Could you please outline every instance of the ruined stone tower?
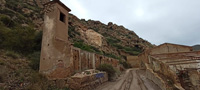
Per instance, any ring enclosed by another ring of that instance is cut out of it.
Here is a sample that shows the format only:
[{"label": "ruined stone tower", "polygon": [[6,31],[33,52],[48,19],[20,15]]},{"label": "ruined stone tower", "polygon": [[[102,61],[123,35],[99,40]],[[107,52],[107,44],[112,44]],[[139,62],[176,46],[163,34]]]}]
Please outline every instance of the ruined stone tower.
[{"label": "ruined stone tower", "polygon": [[69,41],[68,40],[68,12],[71,10],[63,4],[63,3],[58,0],[54,0],[44,4],[44,23],[43,32],[42,45],[40,61],[40,73],[46,74],[49,79],[64,79],[69,76],[70,76],[70,66],[72,61],[71,56],[71,45]]}]

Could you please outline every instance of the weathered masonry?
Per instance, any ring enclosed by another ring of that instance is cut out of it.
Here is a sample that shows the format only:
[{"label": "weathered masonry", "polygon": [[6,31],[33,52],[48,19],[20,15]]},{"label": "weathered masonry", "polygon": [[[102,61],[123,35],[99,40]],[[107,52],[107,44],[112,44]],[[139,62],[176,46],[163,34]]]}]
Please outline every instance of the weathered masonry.
[{"label": "weathered masonry", "polygon": [[200,88],[200,51],[194,51],[193,52],[192,47],[188,46],[180,45],[165,43],[154,48],[147,50],[138,56],[139,57],[140,65],[141,69],[146,69],[146,77],[151,80],[159,86],[162,90],[175,89],[175,88],[181,90],[199,90]]},{"label": "weathered masonry", "polygon": [[54,0],[44,4],[44,21],[43,36],[41,53],[40,62],[40,73],[41,73],[45,74],[48,78],[52,80],[59,79],[65,79],[70,76],[77,72],[80,72],[84,70],[90,69],[94,69],[100,65],[100,64],[107,63],[118,69],[120,68],[118,64],[119,64],[118,60],[100,55],[95,53],[88,52],[72,46],[68,39],[68,12],[71,10],[63,4],[63,3],[58,0]]},{"label": "weathered masonry", "polygon": [[53,79],[60,78],[60,79],[68,77],[70,72],[69,68],[70,64],[71,59],[72,61],[71,54],[71,45],[69,41],[68,40],[68,12],[71,10],[58,0],[54,0],[44,4],[44,23],[43,34],[42,45],[40,61],[40,72],[47,74],[49,78]]}]

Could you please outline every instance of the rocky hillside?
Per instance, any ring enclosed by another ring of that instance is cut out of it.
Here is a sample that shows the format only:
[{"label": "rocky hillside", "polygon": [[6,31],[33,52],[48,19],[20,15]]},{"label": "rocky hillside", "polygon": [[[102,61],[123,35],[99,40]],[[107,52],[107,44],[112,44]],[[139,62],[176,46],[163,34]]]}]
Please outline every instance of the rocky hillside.
[{"label": "rocky hillside", "polygon": [[[43,19],[42,4],[50,0],[0,0],[0,90],[13,90],[17,89],[28,90],[57,90],[57,85],[55,85],[55,82],[48,81],[44,76],[39,74],[38,72],[41,46],[42,32]],[[88,20],[89,21],[79,19],[70,13],[69,18],[69,39],[73,44],[75,46],[88,51],[93,52],[115,58],[120,59],[125,59],[125,55],[137,55],[143,50],[153,46],[149,42],[142,39],[133,32],[121,26],[111,23],[109,23],[106,25],[98,21]],[[68,90],[67,88],[62,90]]]},{"label": "rocky hillside", "polygon": [[[129,30],[122,26],[119,26],[110,22],[107,25],[102,23],[99,21],[89,20],[79,19],[75,16],[71,14],[69,16],[69,37],[70,41],[74,43],[74,45],[80,48],[84,49],[98,53],[103,54],[107,56],[111,56],[114,58],[122,58],[129,55],[137,55],[143,51],[144,49],[152,47],[152,44],[145,40],[144,40],[138,36],[135,32]],[[90,46],[81,47],[86,44]]]},{"label": "rocky hillside", "polygon": [[69,90],[69,88],[67,88],[67,86],[62,89],[59,89],[59,84],[56,84],[56,82],[51,80],[49,80],[43,75],[38,73],[39,58],[37,54],[40,54],[40,52],[29,55],[29,57],[25,57],[17,53],[10,51],[8,51],[0,50],[0,90]]},{"label": "rocky hillside", "polygon": [[[110,22],[107,25],[102,23],[99,21],[87,20],[87,21],[83,19],[81,20],[79,19],[75,16],[71,14],[69,16],[69,39],[73,44],[75,46],[88,51],[93,52],[111,57],[119,59],[125,59],[125,56],[130,55],[137,55],[147,48],[152,47],[151,43],[141,38],[135,33],[134,32],[127,29],[122,26],[119,26]],[[24,30],[31,30],[27,32],[29,32],[36,33],[40,31],[42,31],[43,18],[42,8],[42,4],[49,1],[50,0],[0,0],[1,9],[0,10],[0,18],[1,22],[0,23],[1,27],[10,30],[11,33],[13,29],[17,32],[23,29]],[[0,42],[1,46],[4,47],[4,46],[9,48],[13,50],[13,48],[20,49],[18,48],[7,45],[8,43],[13,45],[17,42]],[[32,43],[29,45],[30,49],[38,48],[39,44],[38,44],[41,39],[39,39],[32,42],[38,41],[37,42],[37,47],[31,46],[33,44]],[[7,40],[6,36],[2,36],[1,38],[0,36],[0,41]],[[28,41],[34,39],[35,37],[34,35],[31,39],[28,35],[27,38],[29,39],[25,41]],[[24,40],[18,40],[21,41],[17,44],[23,43]],[[25,46],[23,47],[19,47],[22,48],[27,47],[29,46]],[[11,40],[14,38],[10,38]],[[15,36],[18,35],[17,33]],[[21,33],[18,34],[21,35]],[[36,31],[31,31],[34,30]]]}]

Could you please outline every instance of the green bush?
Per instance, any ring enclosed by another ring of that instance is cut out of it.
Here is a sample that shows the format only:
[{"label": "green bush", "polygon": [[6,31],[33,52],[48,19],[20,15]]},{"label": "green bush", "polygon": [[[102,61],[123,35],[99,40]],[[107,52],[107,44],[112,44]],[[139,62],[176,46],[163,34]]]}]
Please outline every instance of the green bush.
[{"label": "green bush", "polygon": [[20,10],[16,7],[22,3],[21,1],[23,0],[6,0],[6,7],[7,7],[13,10],[17,11]]},{"label": "green bush", "polygon": [[29,66],[34,70],[39,70],[40,56],[40,52],[34,52],[33,54],[29,55],[30,62]]},{"label": "green bush", "polygon": [[142,52],[142,49],[138,47],[124,47],[123,49],[125,52],[130,54],[131,55],[137,55]]},{"label": "green bush", "polygon": [[78,41],[80,42],[76,42],[75,41],[74,46],[79,48],[83,50],[89,51],[90,52],[94,52],[100,54],[102,54],[102,52],[97,48],[96,47],[85,44],[84,43],[83,41]]},{"label": "green bush", "polygon": [[12,50],[25,54],[35,51],[33,49],[35,44],[34,40],[35,36],[35,30],[28,28],[21,29],[19,28],[20,29],[12,30],[9,32],[8,33],[6,39],[5,37],[5,42],[2,44],[6,47],[8,47],[6,48]]},{"label": "green bush", "polygon": [[98,68],[97,66],[97,70],[104,71],[108,73],[108,79],[111,80],[112,80],[112,78],[115,74],[116,72],[112,65],[108,64],[101,64],[101,66],[100,64]]},{"label": "green bush", "polygon": [[15,26],[15,22],[12,20],[11,19],[11,18],[5,15],[1,15],[0,19],[1,23],[2,21],[4,25],[8,27],[14,27]]},{"label": "green bush", "polygon": [[108,53],[104,53],[105,56],[109,57],[120,60],[121,58],[115,55]]},{"label": "green bush", "polygon": [[112,45],[112,44],[121,42],[119,39],[115,38],[106,38],[107,42]]},{"label": "green bush", "polygon": [[[6,9],[0,9],[0,13],[3,14],[7,15],[11,17],[15,16],[17,14],[15,12],[9,9],[5,8]],[[12,0],[10,0],[10,1],[11,1]],[[15,1],[14,0],[14,2],[15,2]]]},{"label": "green bush", "polygon": [[90,48],[92,47],[88,45],[83,43],[84,42],[76,42],[75,41],[74,46],[79,48],[83,50],[90,51],[88,52],[93,52],[92,48]]},{"label": "green bush", "polygon": [[3,49],[4,49],[17,52],[20,53],[24,54],[22,55],[27,55],[36,51],[40,51],[42,38],[42,32],[37,32],[30,27],[16,27],[12,29],[5,27],[7,26],[1,25],[0,26],[0,48]]},{"label": "green bush", "polygon": [[122,46],[118,44],[114,43],[112,46],[116,47],[118,49],[123,49],[123,46]]}]

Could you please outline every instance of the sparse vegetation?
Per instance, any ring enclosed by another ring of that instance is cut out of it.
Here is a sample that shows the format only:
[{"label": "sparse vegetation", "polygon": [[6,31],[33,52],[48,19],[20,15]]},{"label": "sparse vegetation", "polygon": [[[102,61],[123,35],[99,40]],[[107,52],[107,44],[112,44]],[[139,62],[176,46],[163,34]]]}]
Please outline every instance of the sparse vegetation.
[{"label": "sparse vegetation", "polygon": [[125,69],[132,68],[130,67],[132,66],[125,61],[121,61],[120,59],[120,64],[122,64],[124,68],[127,68]]},{"label": "sparse vegetation", "polygon": [[142,49],[138,47],[124,47],[123,50],[124,51],[127,53],[129,53],[131,55],[137,55],[142,52]]},{"label": "sparse vegetation", "polygon": [[115,74],[116,72],[112,65],[108,64],[103,64],[99,65],[99,67],[97,69],[97,70],[104,71],[108,73],[108,79],[111,80],[112,80],[112,78]]},{"label": "sparse vegetation", "polygon": [[40,58],[40,52],[34,52],[33,54],[29,55],[30,62],[29,66],[34,70],[39,70],[39,66]]},{"label": "sparse vegetation", "polygon": [[69,37],[74,38],[75,38],[75,35],[80,35],[80,33],[76,31],[75,32],[75,27],[70,26],[69,25],[68,30]]},{"label": "sparse vegetation", "polygon": [[112,45],[115,43],[119,43],[120,41],[120,40],[116,38],[112,38],[108,37],[107,39],[106,37],[107,42]]},{"label": "sparse vegetation", "polygon": [[14,26],[16,27],[12,29],[5,27],[7,26],[1,25],[0,26],[1,26],[0,31],[1,36],[0,37],[0,45],[2,49],[4,49],[20,53],[27,55],[34,52],[35,51],[40,50],[41,41],[42,36],[40,32],[36,32],[36,31],[29,27],[22,27]]},{"label": "sparse vegetation", "polygon": [[109,57],[120,60],[121,58],[116,56],[116,55],[108,53],[104,53],[105,56]]},{"label": "sparse vegetation", "polygon": [[114,43],[112,46],[117,48],[118,49],[123,49],[123,46],[122,46],[118,44]]},{"label": "sparse vegetation", "polygon": [[11,18],[5,15],[1,15],[0,20],[6,27],[14,27],[16,24]]},{"label": "sparse vegetation", "polygon": [[13,51],[7,51],[6,54],[6,56],[11,57],[14,59],[17,59],[21,56],[19,54]]},{"label": "sparse vegetation", "polygon": [[80,42],[75,42],[74,45],[74,47],[77,47],[83,50],[96,53],[101,54],[102,54],[102,52],[96,48],[96,47],[85,44],[84,43],[83,41],[78,41]]}]

